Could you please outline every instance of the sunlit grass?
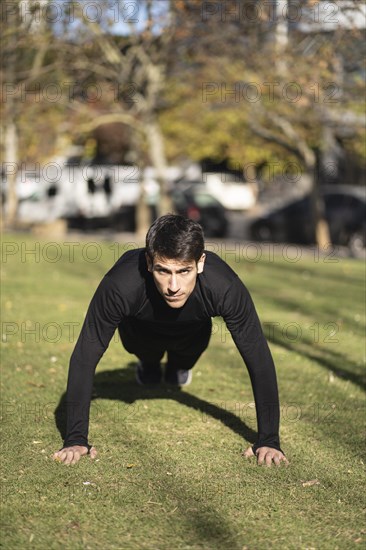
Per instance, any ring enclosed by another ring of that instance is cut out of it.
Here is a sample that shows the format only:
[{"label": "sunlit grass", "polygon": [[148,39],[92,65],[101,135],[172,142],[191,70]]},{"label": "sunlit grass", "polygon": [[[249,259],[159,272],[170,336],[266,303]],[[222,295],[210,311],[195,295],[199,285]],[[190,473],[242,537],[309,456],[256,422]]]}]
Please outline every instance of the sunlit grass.
[{"label": "sunlit grass", "polygon": [[[282,411],[281,444],[290,461],[289,468],[260,468],[240,455],[252,441],[256,424],[249,376],[230,337],[220,319],[216,319],[210,346],[194,369],[193,384],[183,391],[141,389],[134,384],[133,356],[125,352],[115,337],[97,369],[91,413],[90,438],[99,451],[97,462],[86,458],[73,468],[57,464],[49,457],[63,443],[54,418],[58,409],[58,425],[62,430],[63,418],[60,402],[65,390],[69,359],[89,302],[100,279],[116,260],[116,246],[109,242],[89,247],[87,256],[84,247],[63,245],[61,256],[45,242],[36,246],[28,236],[3,236],[2,281],[2,503],[2,544],[5,549],[27,548],[203,549],[312,548],[359,548],[363,545],[362,516],[364,389],[365,346],[364,268],[363,263],[346,259],[331,262],[305,254],[295,262],[286,261],[281,254],[252,261],[229,253],[223,245],[219,250],[248,286],[255,302],[277,366]],[[22,254],[33,247],[35,254]]]}]

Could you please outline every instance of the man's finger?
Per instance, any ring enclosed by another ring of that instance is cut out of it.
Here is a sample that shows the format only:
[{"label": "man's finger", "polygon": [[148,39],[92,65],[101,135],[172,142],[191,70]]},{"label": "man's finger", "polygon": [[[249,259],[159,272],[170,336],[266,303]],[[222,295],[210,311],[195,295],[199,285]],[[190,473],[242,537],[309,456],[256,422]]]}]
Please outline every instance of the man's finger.
[{"label": "man's finger", "polygon": [[97,455],[97,451],[96,451],[95,447],[91,447],[89,454],[91,459],[95,459]]},{"label": "man's finger", "polygon": [[56,455],[56,460],[62,462],[64,461],[66,457],[66,453],[64,449],[63,449],[54,454]]},{"label": "man's finger", "polygon": [[74,451],[72,461],[71,459],[71,464],[76,464],[74,463],[78,462],[81,457],[81,456],[80,452],[76,451]]},{"label": "man's finger", "polygon": [[260,448],[257,452],[257,457],[258,465],[262,465],[264,461],[266,455],[266,451]]},{"label": "man's finger", "polygon": [[244,457],[249,458],[255,456],[253,452],[252,447],[249,447],[247,450],[242,453]]},{"label": "man's finger", "polygon": [[281,461],[280,457],[276,454],[273,458],[273,460],[276,466],[280,466]]},{"label": "man's finger", "polygon": [[272,463],[273,455],[270,451],[268,451],[265,456],[265,462],[267,467],[271,467]]},{"label": "man's finger", "polygon": [[65,464],[69,465],[72,461],[74,454],[75,453],[71,450],[66,452],[66,457],[64,461]]}]

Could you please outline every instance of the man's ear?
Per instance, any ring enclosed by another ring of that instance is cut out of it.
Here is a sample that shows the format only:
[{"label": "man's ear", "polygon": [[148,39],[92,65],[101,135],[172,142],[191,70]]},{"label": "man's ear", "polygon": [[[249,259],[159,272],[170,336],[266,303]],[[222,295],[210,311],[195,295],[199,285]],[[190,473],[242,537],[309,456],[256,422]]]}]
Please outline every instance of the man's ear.
[{"label": "man's ear", "polygon": [[204,266],[206,255],[203,253],[200,259],[198,260],[197,265],[197,271],[198,273],[202,273],[204,268]]},{"label": "man's ear", "polygon": [[149,272],[152,272],[153,268],[153,264],[150,258],[146,252],[145,254],[146,261],[147,263],[147,267]]}]

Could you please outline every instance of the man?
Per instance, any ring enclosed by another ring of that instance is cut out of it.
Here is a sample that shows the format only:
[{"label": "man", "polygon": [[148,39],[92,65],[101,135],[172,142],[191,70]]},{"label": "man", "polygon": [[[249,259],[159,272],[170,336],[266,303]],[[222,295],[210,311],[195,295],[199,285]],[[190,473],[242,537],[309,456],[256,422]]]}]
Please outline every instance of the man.
[{"label": "man", "polygon": [[191,370],[208,345],[212,328],[211,317],[222,316],[249,371],[256,404],[258,428],[258,441],[244,453],[246,457],[257,455],[258,464],[287,463],[279,442],[279,402],[274,364],[249,292],[232,269],[214,253],[204,251],[204,240],[201,225],[172,213],[161,217],[152,224],[146,236],[146,248],[126,252],[103,278],[91,302],[78,340],[71,358],[67,388],[67,432],[63,448],[54,454],[54,459],[67,464],[74,464],[84,455],[96,456],[96,449],[88,444],[89,410],[95,369],[117,327],[125,349],[139,358],[135,378],[140,385],[159,384],[163,378],[161,359],[167,351],[167,363],[164,374],[165,383],[183,387],[191,381]]}]

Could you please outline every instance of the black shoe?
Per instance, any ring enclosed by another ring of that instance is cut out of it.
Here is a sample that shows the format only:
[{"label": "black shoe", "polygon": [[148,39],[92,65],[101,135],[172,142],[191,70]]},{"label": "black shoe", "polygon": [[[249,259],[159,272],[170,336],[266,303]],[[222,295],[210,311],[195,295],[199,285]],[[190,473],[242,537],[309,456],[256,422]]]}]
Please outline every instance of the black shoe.
[{"label": "black shoe", "polygon": [[171,367],[167,364],[165,372],[165,383],[178,386],[186,386],[190,384],[192,379],[192,370],[176,369]]},{"label": "black shoe", "polygon": [[160,384],[162,377],[162,372],[161,368],[160,363],[156,364],[150,364],[139,361],[137,365],[135,374],[136,380],[139,385],[145,385]]}]

